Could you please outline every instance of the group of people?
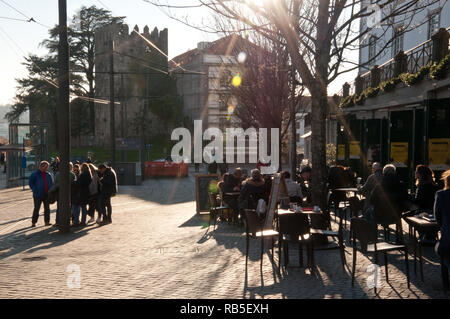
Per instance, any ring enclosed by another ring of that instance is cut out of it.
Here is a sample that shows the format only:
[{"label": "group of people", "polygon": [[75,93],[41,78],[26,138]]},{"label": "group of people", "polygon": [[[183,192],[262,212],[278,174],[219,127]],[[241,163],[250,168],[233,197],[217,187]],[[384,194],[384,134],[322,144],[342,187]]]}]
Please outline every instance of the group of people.
[{"label": "group of people", "polygon": [[[222,175],[222,180],[218,185],[222,195],[223,202],[233,210],[233,221],[242,221],[242,216],[245,209],[256,209],[259,201],[263,199],[266,205],[269,201],[272,185],[271,175],[262,175],[260,169],[252,169],[249,177],[246,176],[241,168],[236,168],[232,174],[226,173]],[[310,205],[312,201],[310,187],[311,167],[304,167],[301,172],[297,182],[293,180],[290,173],[286,171],[282,172],[285,181],[288,195],[291,202],[295,202],[301,205]]]},{"label": "group of people", "polygon": [[[71,226],[75,227],[84,226],[95,221],[95,213],[96,209],[98,213],[97,224],[103,224],[112,223],[112,212],[111,199],[117,192],[117,175],[113,169],[104,164],[100,164],[97,168],[93,163],[78,163],[74,164],[70,161],[69,166],[70,170],[71,194]],[[59,197],[60,174],[59,165],[59,159],[55,159],[51,166],[52,166],[53,175],[49,171],[50,164],[46,161],[41,162],[38,169],[30,175],[29,182],[29,186],[33,193],[34,207],[32,218],[32,227],[35,227],[39,217],[39,212],[43,203],[44,207],[44,221],[46,226],[50,226],[50,205],[58,201]],[[56,214],[55,227],[62,223],[58,207]],[[80,211],[81,213],[81,222],[80,219]]]},{"label": "group of people", "polygon": [[[446,266],[450,267],[450,170],[444,171],[441,178],[445,186],[441,190],[435,178],[434,173],[431,168],[425,165],[417,165],[415,172],[415,190],[408,195],[408,187],[398,176],[396,167],[390,163],[383,167],[378,163],[373,163],[371,173],[364,185],[358,185],[358,192],[366,198],[362,206],[363,218],[377,224],[387,225],[398,223],[403,217],[426,214],[435,218],[440,228],[441,234],[437,251],[442,256]],[[345,184],[345,187],[355,187],[355,181],[356,175],[352,172],[345,177],[345,168],[334,168],[334,172],[340,171],[329,176],[330,188],[335,189]],[[437,232],[425,233],[419,233],[422,244],[436,245]],[[341,192],[336,192],[335,198],[331,200],[337,203]],[[341,178],[341,183],[335,182]]]}]

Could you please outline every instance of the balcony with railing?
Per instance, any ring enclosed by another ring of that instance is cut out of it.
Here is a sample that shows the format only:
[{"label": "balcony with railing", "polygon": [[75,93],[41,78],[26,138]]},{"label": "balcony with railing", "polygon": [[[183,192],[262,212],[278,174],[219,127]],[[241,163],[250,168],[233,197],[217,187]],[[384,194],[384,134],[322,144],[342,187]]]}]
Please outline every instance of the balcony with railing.
[{"label": "balcony with railing", "polygon": [[[450,34],[450,28],[444,29],[442,28],[430,39],[404,52],[400,51],[396,56],[379,66],[375,66],[368,72],[358,75],[355,80],[350,83],[345,83],[342,90],[338,94],[344,98],[351,96],[360,96],[363,92],[369,88],[377,88],[382,82],[387,82],[399,77],[399,75],[404,73],[415,74],[421,71],[425,67],[430,65],[435,62],[439,62],[449,54],[450,42],[449,44]],[[429,73],[427,77],[429,80]]]}]

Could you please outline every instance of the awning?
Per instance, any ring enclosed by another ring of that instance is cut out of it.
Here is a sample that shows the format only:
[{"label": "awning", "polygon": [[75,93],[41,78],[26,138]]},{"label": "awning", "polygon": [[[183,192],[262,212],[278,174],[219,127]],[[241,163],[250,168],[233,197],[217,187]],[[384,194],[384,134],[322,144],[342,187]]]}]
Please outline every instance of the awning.
[{"label": "awning", "polygon": [[309,132],[299,137],[302,138],[307,138],[311,136],[312,132],[310,130]]}]

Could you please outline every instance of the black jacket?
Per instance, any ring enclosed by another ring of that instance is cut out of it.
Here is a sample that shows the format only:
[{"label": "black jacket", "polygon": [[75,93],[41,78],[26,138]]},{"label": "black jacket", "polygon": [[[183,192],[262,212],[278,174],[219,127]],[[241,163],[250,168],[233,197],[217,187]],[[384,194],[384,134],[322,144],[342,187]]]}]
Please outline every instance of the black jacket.
[{"label": "black jacket", "polygon": [[90,174],[85,172],[80,174],[77,180],[73,182],[72,187],[76,188],[75,189],[74,194],[74,198],[72,198],[72,203],[76,205],[87,205],[89,202],[90,195],[89,186],[92,180],[91,176],[89,175]]},{"label": "black jacket", "polygon": [[374,218],[377,223],[382,224],[390,224],[394,223],[400,219],[401,213],[407,208],[404,206],[408,196],[405,185],[395,176],[383,176],[381,183],[374,188],[370,196],[370,202],[374,207]]},{"label": "black jacket", "polygon": [[441,190],[436,193],[436,197],[434,209],[435,216],[438,223],[441,228],[441,237],[438,251],[441,255],[443,253],[450,256],[450,190]]},{"label": "black jacket", "polygon": [[[254,181],[251,179],[247,179],[244,183],[240,193],[239,199],[239,204],[241,209],[255,209],[257,205],[258,199],[265,199],[265,184],[264,180],[258,181]],[[266,203],[267,205],[267,200]]]},{"label": "black jacket", "polygon": [[108,196],[112,196],[116,194],[118,190],[117,189],[117,177],[115,171],[111,168],[107,168],[103,177],[101,180],[101,191],[100,189],[101,194]]},{"label": "black jacket", "polygon": [[419,182],[418,186],[413,203],[417,205],[422,210],[429,210],[429,211],[433,210],[435,198],[435,196],[437,189],[437,185],[430,181],[431,182]]}]

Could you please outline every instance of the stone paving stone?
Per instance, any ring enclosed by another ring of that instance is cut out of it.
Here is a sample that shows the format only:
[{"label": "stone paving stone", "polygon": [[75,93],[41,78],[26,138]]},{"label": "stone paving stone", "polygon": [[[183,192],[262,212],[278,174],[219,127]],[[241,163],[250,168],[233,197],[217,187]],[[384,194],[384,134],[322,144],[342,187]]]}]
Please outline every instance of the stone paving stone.
[{"label": "stone paving stone", "polygon": [[[245,264],[245,230],[221,221],[215,230],[202,227],[208,217],[195,214],[195,190],[194,177],[181,179],[153,179],[145,182],[143,186],[124,186],[119,188],[120,194],[112,199],[113,211],[113,223],[105,226],[90,225],[67,235],[60,235],[55,228],[44,227],[42,215],[35,230],[30,228],[32,207],[31,191],[18,189],[0,190],[0,298],[232,298],[283,299],[308,298],[445,298],[441,288],[439,263],[430,246],[424,249],[425,262],[424,266],[425,282],[420,281],[419,271],[414,275],[412,259],[410,255],[411,289],[407,289],[402,254],[390,254],[389,278],[390,284],[385,282],[384,267],[380,268],[381,287],[377,297],[367,285],[368,268],[371,263],[367,257],[358,252],[355,286],[351,287],[351,276],[352,248],[346,247],[347,264],[345,274],[340,263],[340,256],[337,250],[315,252],[316,271],[312,275],[308,269],[298,267],[298,253],[295,247],[290,248],[290,265],[277,274],[278,252],[276,247],[273,265],[268,242],[264,256],[262,272],[260,268],[260,241],[251,240],[247,268]],[[68,288],[68,281],[71,277],[66,268],[70,265],[77,265],[80,270],[80,288]],[[51,220],[54,221],[54,204]]]}]

